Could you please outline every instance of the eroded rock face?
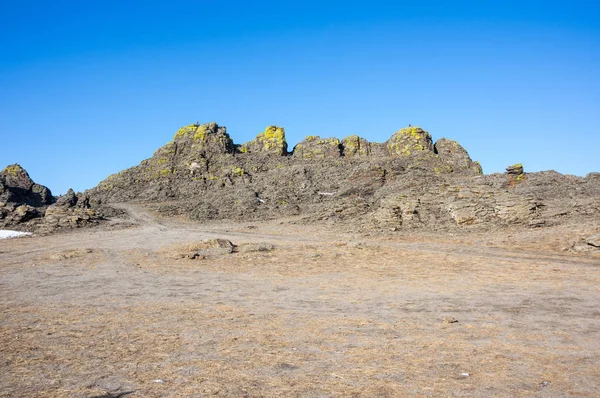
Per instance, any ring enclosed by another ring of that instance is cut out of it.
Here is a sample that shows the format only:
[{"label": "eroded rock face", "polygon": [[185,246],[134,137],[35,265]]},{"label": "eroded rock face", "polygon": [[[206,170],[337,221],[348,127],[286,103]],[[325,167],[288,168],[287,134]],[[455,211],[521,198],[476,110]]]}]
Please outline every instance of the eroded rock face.
[{"label": "eroded rock face", "polygon": [[[539,227],[558,224],[579,218],[598,219],[600,212],[600,177],[594,172],[585,178],[566,176],[550,172],[525,174],[520,168],[511,168],[507,174],[481,175],[481,165],[472,161],[466,150],[453,140],[439,139],[434,146],[430,133],[418,127],[409,127],[400,130],[384,143],[372,143],[357,136],[349,136],[341,141],[336,138],[307,137],[288,154],[284,129],[271,125],[254,140],[237,147],[223,128],[215,124],[186,126],[176,134],[174,141],[157,150],[153,157],[132,168],[109,177],[89,192],[92,199],[107,203],[133,200],[159,204],[156,210],[167,215],[182,214],[198,220],[219,219],[257,220],[300,215],[306,221],[346,222],[359,229],[379,228],[444,230],[461,229],[485,229],[516,225],[527,227]],[[564,198],[576,194],[578,199],[567,203]]]},{"label": "eroded rock face", "polygon": [[444,163],[452,168],[452,170],[471,170],[476,174],[483,174],[481,166],[478,162],[473,162],[470,157],[467,151],[456,141],[442,138],[435,142],[434,148],[439,157]]}]

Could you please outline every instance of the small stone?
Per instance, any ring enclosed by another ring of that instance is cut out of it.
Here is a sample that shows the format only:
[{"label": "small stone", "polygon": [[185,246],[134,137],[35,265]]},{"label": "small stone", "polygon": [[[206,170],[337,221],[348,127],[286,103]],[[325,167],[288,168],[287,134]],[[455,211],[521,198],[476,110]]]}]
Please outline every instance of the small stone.
[{"label": "small stone", "polygon": [[591,246],[598,248],[600,248],[600,234],[596,234],[587,238],[586,239],[586,243]]}]

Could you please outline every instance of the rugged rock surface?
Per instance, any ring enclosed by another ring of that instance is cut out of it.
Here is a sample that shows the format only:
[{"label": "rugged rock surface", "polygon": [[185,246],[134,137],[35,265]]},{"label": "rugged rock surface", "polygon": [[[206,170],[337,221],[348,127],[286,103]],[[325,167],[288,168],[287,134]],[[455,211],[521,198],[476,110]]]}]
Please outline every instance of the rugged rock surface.
[{"label": "rugged rock surface", "polygon": [[483,174],[480,163],[472,161],[467,151],[456,141],[443,138],[441,138],[434,144],[435,151],[445,164],[452,170],[470,169],[474,171],[475,174]]},{"label": "rugged rock surface", "polygon": [[0,172],[0,202],[5,204],[12,203],[37,207],[48,205],[53,203],[54,199],[50,191],[47,187],[34,183],[27,172],[19,164],[14,164],[8,166]]},{"label": "rugged rock surface", "polygon": [[70,189],[66,194],[56,199],[47,187],[34,183],[27,172],[19,164],[7,166],[0,174],[0,228],[13,228],[44,233],[52,232],[58,229],[78,227],[94,224],[103,218],[101,214],[90,207],[88,195],[78,195]]},{"label": "rugged rock surface", "polygon": [[342,156],[342,147],[338,138],[328,138],[322,139],[318,136],[308,136],[294,147],[293,153],[293,157],[305,159],[313,159],[336,158]]},{"label": "rugged rock surface", "polygon": [[506,174],[483,175],[479,162],[473,162],[466,150],[455,141],[442,138],[433,144],[432,136],[422,128],[409,126],[396,132],[385,143],[371,143],[357,136],[350,136],[343,139],[309,136],[288,154],[284,128],[270,126],[254,140],[242,145],[235,145],[223,127],[211,123],[184,127],[177,132],[173,140],[139,165],[109,177],[88,193],[93,201],[108,203],[134,200],[147,203],[165,214],[184,214],[193,219],[270,219],[298,214],[306,222],[322,221],[347,223],[350,228],[358,230],[380,229],[472,230],[496,228],[513,225],[540,227],[582,219],[600,221],[600,174],[593,173],[586,177],[564,176],[556,172],[525,173],[519,165],[509,167]]},{"label": "rugged rock surface", "polygon": [[348,157],[365,156],[369,156],[371,153],[371,145],[366,139],[362,138],[357,135],[353,135],[344,138],[341,143],[341,147],[343,152],[343,156]]},{"label": "rugged rock surface", "polygon": [[285,139],[285,132],[283,128],[275,126],[268,126],[264,132],[258,134],[254,140],[240,146],[239,151],[243,153],[262,153],[283,156],[287,154],[287,143]]}]

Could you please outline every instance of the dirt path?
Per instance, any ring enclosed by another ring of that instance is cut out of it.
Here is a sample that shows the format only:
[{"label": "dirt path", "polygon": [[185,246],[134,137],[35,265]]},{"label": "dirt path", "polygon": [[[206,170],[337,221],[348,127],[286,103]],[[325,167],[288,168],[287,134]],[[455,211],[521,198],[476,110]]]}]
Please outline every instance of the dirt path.
[{"label": "dirt path", "polygon": [[[139,206],[128,204],[120,206],[129,213],[136,227],[76,231],[68,234],[0,241],[0,397],[138,397],[267,396],[337,397],[358,396],[600,396],[600,258],[541,249],[550,246],[534,236],[535,246],[500,247],[480,244],[481,240],[497,242],[499,237],[461,238],[462,242],[415,236],[363,237],[326,227],[261,222],[253,227],[220,223],[200,225],[157,218]],[[180,244],[209,238],[226,238],[241,246],[238,253],[210,256],[202,261],[178,258]],[[275,245],[275,250],[245,250],[260,242]],[[552,238],[562,240],[559,229]]]}]

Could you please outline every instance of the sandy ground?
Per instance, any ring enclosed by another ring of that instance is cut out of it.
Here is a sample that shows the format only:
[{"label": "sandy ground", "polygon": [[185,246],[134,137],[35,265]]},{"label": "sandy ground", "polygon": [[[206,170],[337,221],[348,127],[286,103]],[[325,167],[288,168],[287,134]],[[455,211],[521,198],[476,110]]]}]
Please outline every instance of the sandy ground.
[{"label": "sandy ground", "polygon": [[[465,396],[600,397],[600,255],[592,253],[564,253],[559,249],[570,237],[594,232],[594,225],[444,237],[398,234],[382,237],[347,234],[325,226],[305,226],[277,222],[236,225],[218,224],[196,225],[181,221],[158,221],[140,208],[128,206],[137,226],[126,228],[101,228],[45,237],[0,240],[0,397],[191,397],[214,396],[253,397],[340,397]],[[183,245],[209,238],[225,238],[240,246],[237,252],[190,259],[180,257]]]}]

